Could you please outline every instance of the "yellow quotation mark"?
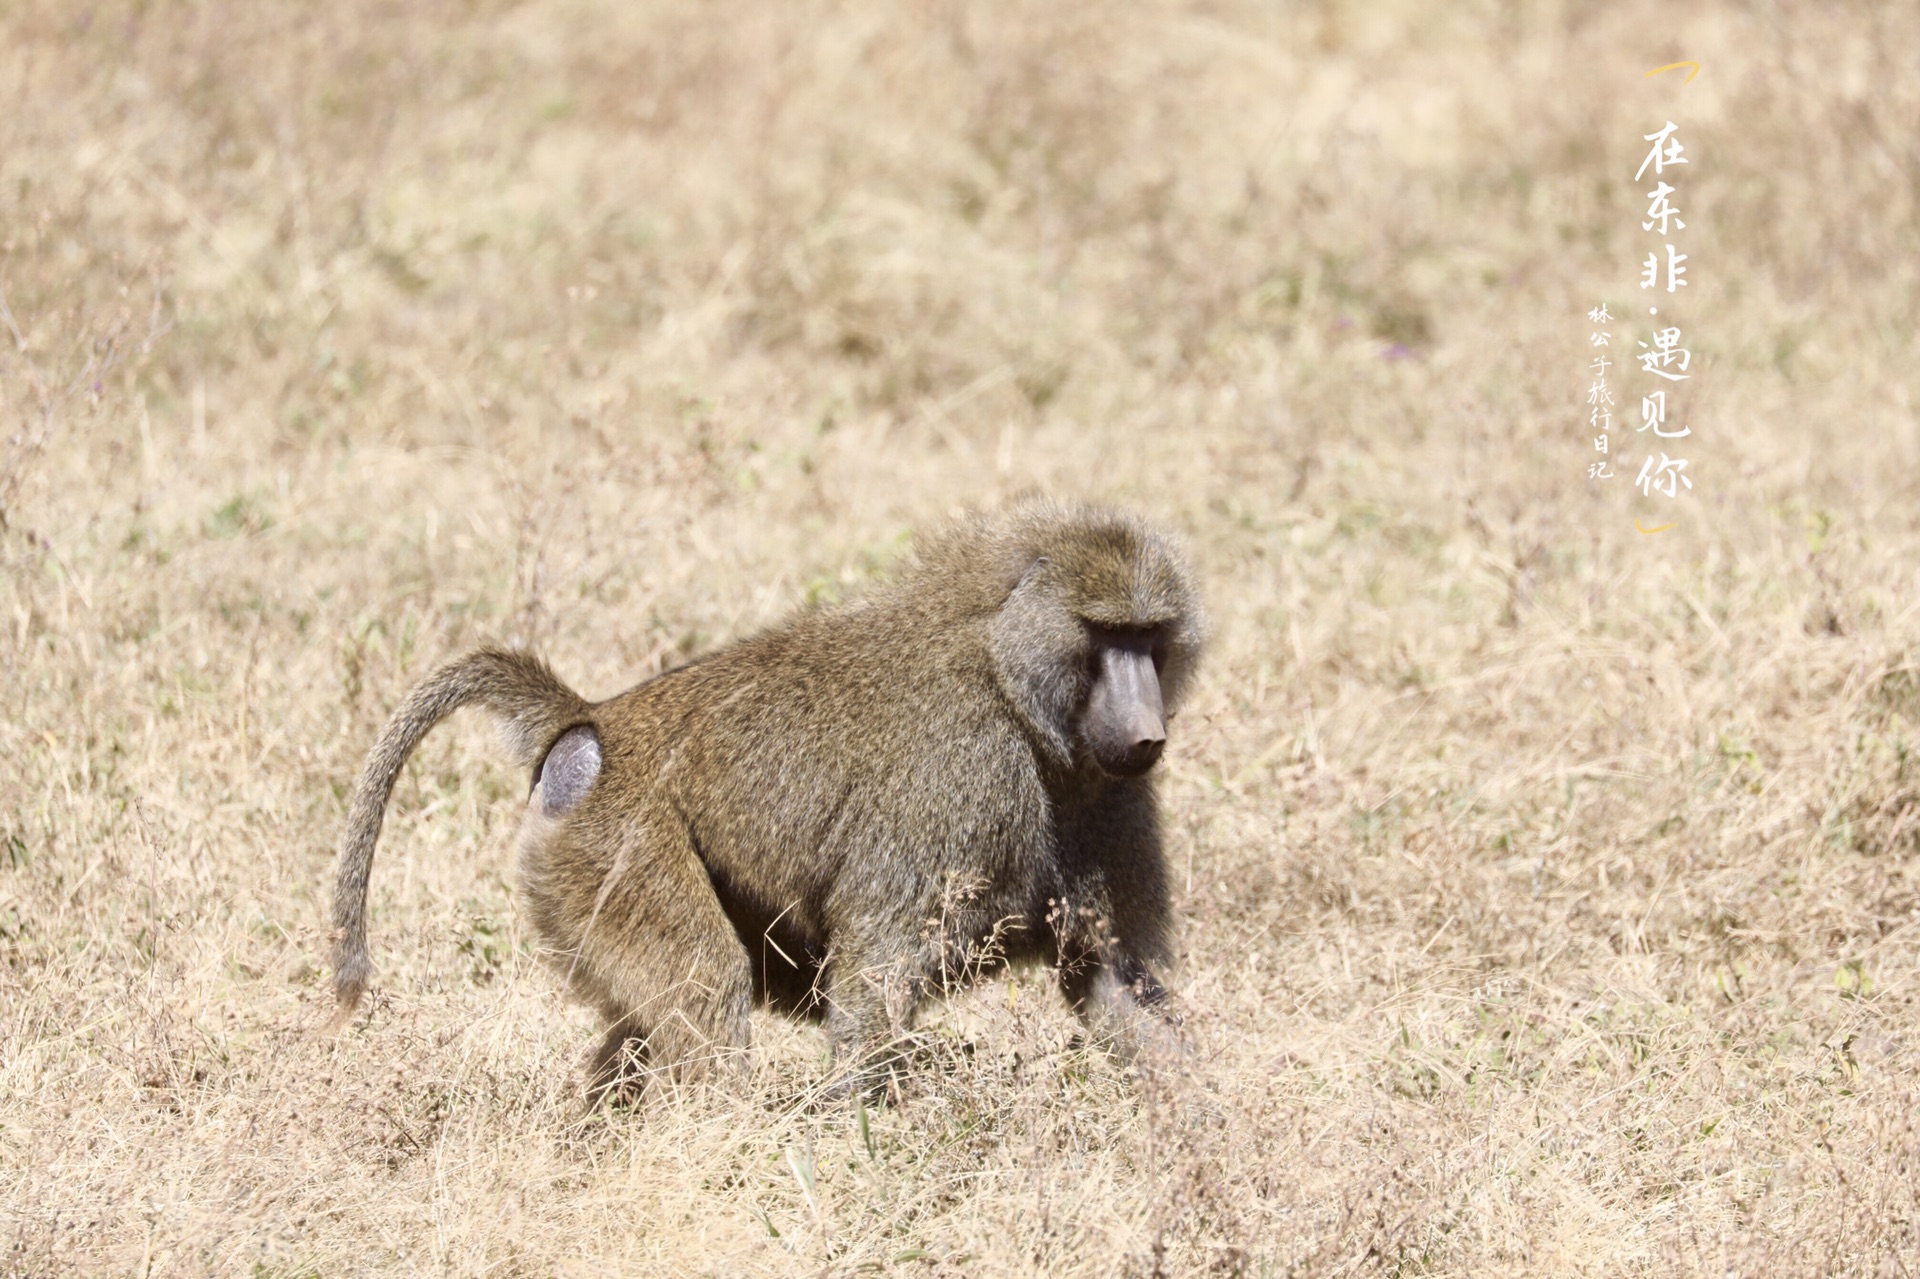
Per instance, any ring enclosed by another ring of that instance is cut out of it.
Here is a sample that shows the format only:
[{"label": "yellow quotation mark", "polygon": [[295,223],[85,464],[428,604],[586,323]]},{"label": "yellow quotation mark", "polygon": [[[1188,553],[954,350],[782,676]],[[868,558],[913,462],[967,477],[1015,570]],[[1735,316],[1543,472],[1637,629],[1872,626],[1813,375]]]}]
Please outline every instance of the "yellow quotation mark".
[{"label": "yellow quotation mark", "polygon": [[1685,83],[1689,83],[1699,73],[1700,65],[1697,61],[1684,61],[1667,64],[1645,73],[1645,78],[1649,78],[1671,70],[1682,68],[1690,68]]}]

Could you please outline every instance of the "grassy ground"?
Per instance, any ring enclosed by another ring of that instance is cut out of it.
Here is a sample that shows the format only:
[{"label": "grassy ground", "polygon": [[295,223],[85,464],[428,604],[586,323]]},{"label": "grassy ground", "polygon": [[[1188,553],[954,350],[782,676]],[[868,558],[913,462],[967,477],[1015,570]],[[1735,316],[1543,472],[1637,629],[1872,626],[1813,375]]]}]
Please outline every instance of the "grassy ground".
[{"label": "grassy ground", "polygon": [[[1911,1274],[1919,1267],[1920,627],[1914,262],[1920,255],[1920,17],[1888,5],[1812,6],[1059,4],[106,3],[25,0],[0,21],[0,1273],[317,1275]],[[434,661],[484,639],[535,643],[596,696],[887,572],[916,527],[1032,487],[1135,507],[1182,533],[1202,574],[1218,638],[1163,769],[1195,1054],[1190,1075],[1146,1090],[1082,1047],[1041,973],[987,983],[935,1017],[936,1047],[902,1102],[868,1117],[793,1104],[827,1069],[818,1031],[759,1018],[754,1082],[581,1119],[577,1068],[594,1031],[531,956],[506,849],[523,790],[476,717],[431,737],[400,784],[374,884],[379,996],[363,1026],[326,1038],[325,903],[344,790],[387,709]],[[1621,392],[1641,395],[1642,134],[1677,121],[1690,285],[1664,310],[1690,337],[1690,494],[1673,503],[1632,492],[1643,437],[1616,426],[1615,481],[1588,481],[1588,308],[1610,302]]]}]

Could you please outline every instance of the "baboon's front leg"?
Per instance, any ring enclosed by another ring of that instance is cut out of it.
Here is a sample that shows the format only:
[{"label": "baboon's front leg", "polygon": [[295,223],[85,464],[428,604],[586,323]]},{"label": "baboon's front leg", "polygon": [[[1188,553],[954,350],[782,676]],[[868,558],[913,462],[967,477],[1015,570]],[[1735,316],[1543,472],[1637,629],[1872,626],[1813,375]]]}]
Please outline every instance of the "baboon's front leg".
[{"label": "baboon's front leg", "polygon": [[827,1006],[825,1028],[834,1053],[836,1077],[826,1091],[830,1099],[843,1099],[858,1094],[875,1098],[885,1086],[891,1066],[898,1060],[906,1036],[910,1033],[926,984],[917,956],[888,956],[872,946],[830,955],[825,972]]},{"label": "baboon's front leg", "polygon": [[1112,1048],[1123,1060],[1148,1066],[1168,1062],[1181,1051],[1177,1019],[1164,988],[1140,958],[1124,954],[1116,954],[1062,966],[1060,976],[1061,991],[1096,1040]]}]

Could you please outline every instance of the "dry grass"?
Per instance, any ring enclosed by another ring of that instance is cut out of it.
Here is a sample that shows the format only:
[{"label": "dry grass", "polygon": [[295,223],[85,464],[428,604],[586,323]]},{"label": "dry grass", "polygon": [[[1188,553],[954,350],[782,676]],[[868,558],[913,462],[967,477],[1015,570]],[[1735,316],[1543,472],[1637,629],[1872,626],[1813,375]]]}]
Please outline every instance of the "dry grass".
[{"label": "dry grass", "polygon": [[[1913,1274],[1920,1266],[1915,1110],[1920,1079],[1920,625],[1914,260],[1920,257],[1920,18],[1896,6],[1413,5],[947,4],[96,4],[27,0],[0,13],[0,991],[0,1273],[230,1274]],[[818,1032],[761,1018],[754,1085],[580,1120],[576,1069],[592,1032],[530,956],[505,853],[520,791],[477,720],[443,728],[403,779],[375,882],[376,1010],[354,1034],[325,1038],[323,905],[345,786],[385,711],[430,663],[482,638],[534,641],[596,695],[887,571],[911,528],[1031,485],[1140,507],[1191,539],[1219,640],[1164,777],[1197,1051],[1189,1077],[1146,1090],[1079,1046],[1042,973],[994,982],[949,1005],[907,1098],[868,1118],[794,1104],[825,1071]],[[1632,530],[1667,509],[1585,481],[1585,309],[1637,307],[1639,137],[1669,117],[1682,124],[1694,283],[1677,307],[1696,350],[1694,493],[1666,535]],[[1678,57],[1703,61],[1696,82],[1640,73]]]}]

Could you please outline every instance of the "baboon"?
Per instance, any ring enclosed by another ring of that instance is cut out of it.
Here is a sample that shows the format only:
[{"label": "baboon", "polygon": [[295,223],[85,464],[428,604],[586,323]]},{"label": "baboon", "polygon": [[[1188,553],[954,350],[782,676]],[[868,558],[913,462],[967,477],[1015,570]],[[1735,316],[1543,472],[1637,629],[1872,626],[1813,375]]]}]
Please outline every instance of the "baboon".
[{"label": "baboon", "polygon": [[588,1068],[595,1093],[625,1079],[633,1060],[687,1079],[744,1053],[754,1003],[823,1021],[843,1071],[835,1091],[870,1090],[922,998],[1003,963],[1054,963],[1067,1002],[1126,1056],[1169,1033],[1160,971],[1169,957],[1169,892],[1151,771],[1164,748],[1166,719],[1198,657],[1203,625],[1189,573],[1172,543],[1140,522],[1105,510],[1033,500],[956,522],[924,542],[894,582],[855,604],[815,609],[595,704],[575,695],[534,655],[485,647],[437,669],[397,708],[367,760],[351,798],[334,899],[336,989],[342,1020],[357,1006],[371,976],[365,921],[369,864],[396,776],[421,737],[456,708],[475,702],[496,715],[533,783],[517,846],[522,890],[544,950],[576,994],[603,1010],[609,1027]]}]

